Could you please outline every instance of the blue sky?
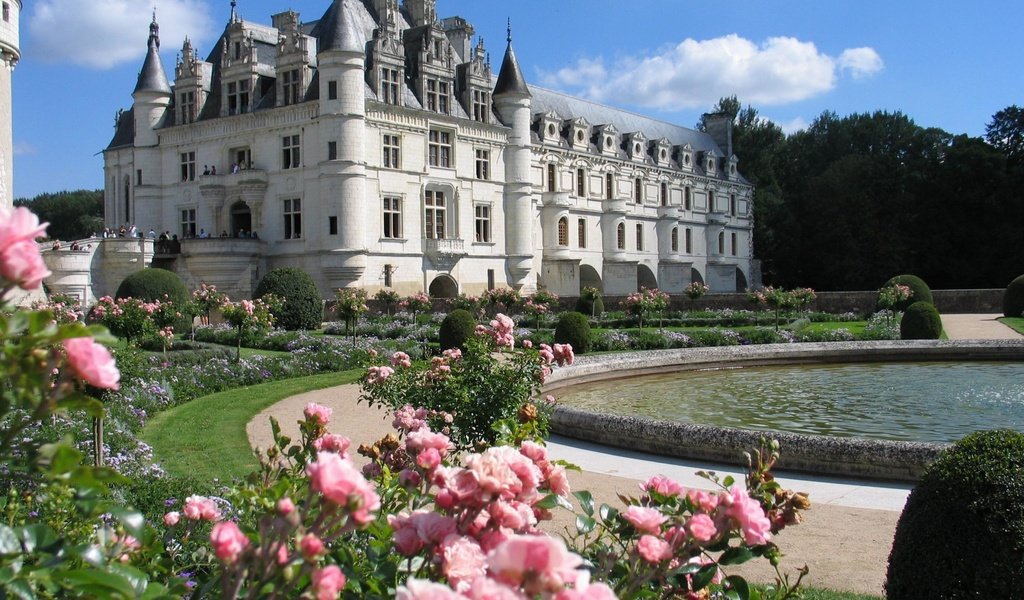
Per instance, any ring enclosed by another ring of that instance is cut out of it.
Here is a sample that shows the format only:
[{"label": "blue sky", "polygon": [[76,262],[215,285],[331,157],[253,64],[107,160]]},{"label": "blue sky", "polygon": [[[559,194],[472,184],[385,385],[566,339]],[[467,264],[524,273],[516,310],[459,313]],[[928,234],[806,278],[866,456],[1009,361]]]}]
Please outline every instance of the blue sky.
[{"label": "blue sky", "polygon": [[[438,17],[459,15],[470,21],[484,38],[496,69],[504,52],[506,18],[512,21],[514,46],[529,83],[563,90],[691,127],[721,96],[734,94],[791,132],[828,109],[843,115],[880,109],[903,111],[921,125],[980,136],[994,112],[1013,104],[1024,105],[1024,38],[1018,31],[1024,19],[1024,2],[988,0],[955,3],[947,0],[743,0],[698,3],[690,0],[438,0]],[[152,6],[157,7],[165,69],[172,77],[175,58],[187,34],[204,57],[228,20],[229,0],[26,0],[21,26],[22,59],[14,73],[15,196],[28,197],[44,192],[102,187],[102,150],[110,140],[115,111],[131,106],[131,92],[144,57]],[[320,18],[331,0],[238,0],[241,17],[269,25],[271,14],[292,8],[306,21]]]}]

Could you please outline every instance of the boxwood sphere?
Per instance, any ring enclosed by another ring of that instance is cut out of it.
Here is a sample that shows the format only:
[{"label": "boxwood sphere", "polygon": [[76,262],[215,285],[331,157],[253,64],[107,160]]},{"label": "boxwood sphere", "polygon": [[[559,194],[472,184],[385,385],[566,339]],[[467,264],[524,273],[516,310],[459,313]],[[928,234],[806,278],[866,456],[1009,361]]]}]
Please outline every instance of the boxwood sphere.
[{"label": "boxwood sphere", "polygon": [[442,321],[439,331],[439,342],[442,350],[457,348],[463,349],[466,341],[474,335],[477,322],[470,312],[464,309],[457,309],[450,312]]},{"label": "boxwood sphere", "polygon": [[[882,287],[887,287],[896,284],[909,286],[911,293],[910,297],[894,306],[892,310],[899,312],[904,311],[912,304],[916,302],[922,301],[930,303],[934,303],[933,295],[929,287],[921,278],[914,275],[905,274],[893,277],[886,282]],[[880,308],[876,299],[876,311]]]},{"label": "boxwood sphere", "polygon": [[1019,317],[1024,316],[1024,274],[1014,279],[1007,287],[1004,293],[1003,306],[1003,312],[1005,317]]},{"label": "boxwood sphere", "polygon": [[577,300],[576,307],[576,311],[588,316],[598,316],[605,312],[605,307],[601,296],[597,296],[592,299],[581,297]]},{"label": "boxwood sphere", "polygon": [[554,342],[563,344],[568,343],[573,347],[574,353],[580,354],[588,352],[591,346],[591,329],[587,317],[578,312],[565,312],[560,315],[554,333]]},{"label": "boxwood sphere", "polygon": [[323,299],[313,279],[302,269],[287,267],[272,270],[261,280],[253,294],[253,300],[271,294],[283,300],[283,305],[275,314],[275,325],[288,330],[314,330],[320,328],[323,311]]},{"label": "boxwood sphere", "polygon": [[117,299],[130,297],[149,302],[163,300],[165,295],[174,303],[181,303],[189,299],[189,292],[180,277],[176,274],[168,270],[155,268],[146,268],[131,274],[122,281],[115,294]]},{"label": "boxwood sphere", "polygon": [[999,430],[974,433],[960,440],[930,465],[910,495],[898,523],[889,560],[886,588],[888,600],[933,599],[1018,598],[1024,588],[1024,433]]},{"label": "boxwood sphere", "polygon": [[901,339],[908,340],[919,340],[940,339],[942,332],[942,326],[941,317],[934,305],[928,302],[921,301],[910,305],[904,312],[900,325],[900,331]]}]

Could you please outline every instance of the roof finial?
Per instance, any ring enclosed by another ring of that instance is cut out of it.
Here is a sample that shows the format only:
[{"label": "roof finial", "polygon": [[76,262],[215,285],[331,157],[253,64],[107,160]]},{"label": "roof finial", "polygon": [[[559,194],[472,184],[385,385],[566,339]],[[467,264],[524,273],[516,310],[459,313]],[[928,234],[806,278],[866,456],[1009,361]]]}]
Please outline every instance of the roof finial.
[{"label": "roof finial", "polygon": [[237,20],[236,8],[237,4],[236,0],[231,0],[230,4],[231,8],[230,18],[230,22],[236,22]]},{"label": "roof finial", "polygon": [[511,25],[511,21],[510,17],[508,17],[507,26],[507,41],[510,45],[512,41]]},{"label": "roof finial", "polygon": [[160,46],[159,35],[159,28],[156,17],[156,8],[154,5],[153,11],[153,15],[152,20],[150,26],[150,33],[149,44],[154,45],[158,51]]}]

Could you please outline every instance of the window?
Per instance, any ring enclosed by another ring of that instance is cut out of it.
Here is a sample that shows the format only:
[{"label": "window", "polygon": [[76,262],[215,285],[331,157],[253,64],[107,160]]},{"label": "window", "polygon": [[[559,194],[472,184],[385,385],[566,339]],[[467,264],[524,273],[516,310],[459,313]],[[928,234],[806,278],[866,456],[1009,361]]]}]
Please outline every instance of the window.
[{"label": "window", "polygon": [[725,255],[725,236],[724,232],[720,232],[718,236],[718,255]]},{"label": "window", "polygon": [[400,139],[398,135],[385,134],[383,137],[383,167],[388,168],[396,169],[400,168]]},{"label": "window", "polygon": [[547,168],[547,191],[552,192],[557,191],[556,180],[556,165],[553,163],[548,163]]},{"label": "window", "polygon": [[475,152],[476,178],[482,180],[488,180],[490,172],[490,154],[488,150],[478,149]]},{"label": "window", "polygon": [[692,254],[692,229],[688,228],[685,231],[685,254]]},{"label": "window", "polygon": [[729,214],[732,216],[736,216],[737,212],[737,205],[736,198],[735,194],[730,194]]},{"label": "window", "polygon": [[282,137],[282,169],[292,169],[300,167],[300,135],[293,135]]},{"label": "window", "polygon": [[688,185],[684,189],[684,210],[691,210],[691,189]]},{"label": "window", "polygon": [[486,205],[477,205],[475,208],[475,241],[481,243],[491,243],[491,233],[490,206]]},{"label": "window", "polygon": [[634,184],[634,198],[636,204],[643,204],[643,180],[640,178],[636,178]]},{"label": "window", "polygon": [[614,198],[614,176],[609,172],[606,176],[606,198],[610,200]]},{"label": "window", "polygon": [[229,155],[232,161],[232,171],[235,171],[236,165],[239,170],[252,168],[251,151],[249,147],[242,147],[240,148],[234,148],[230,150]]},{"label": "window", "polygon": [[327,155],[328,160],[337,160],[337,142],[333,141],[329,141],[327,151],[328,157]]},{"label": "window", "polygon": [[393,275],[394,269],[393,265],[389,264],[384,264],[384,283],[385,287],[393,287]]},{"label": "window", "polygon": [[295,69],[282,72],[282,79],[283,105],[291,105],[299,103],[302,97],[302,83],[299,69]]},{"label": "window", "polygon": [[619,223],[617,227],[617,248],[620,250],[625,250],[626,245],[625,223]]},{"label": "window", "polygon": [[284,239],[301,239],[301,199],[286,199],[283,201],[284,231]]},{"label": "window", "polygon": [[585,186],[586,180],[586,171],[582,168],[578,168],[576,174],[576,195],[581,198],[586,196],[585,192],[586,188]]},{"label": "window", "polygon": [[636,224],[636,250],[641,251],[644,249],[643,240],[643,224]]},{"label": "window", "polygon": [[401,199],[397,197],[383,197],[383,232],[382,237],[386,239],[400,239],[402,235]]},{"label": "window", "polygon": [[587,227],[585,219],[581,218],[578,221],[578,248],[586,248]]},{"label": "window", "polygon": [[380,88],[380,100],[386,104],[399,105],[399,70],[385,67],[381,69]]},{"label": "window", "polygon": [[235,82],[228,82],[227,87],[228,115],[247,113],[249,109],[249,99],[251,87],[251,81],[246,80]]},{"label": "window", "polygon": [[495,269],[487,269],[487,290],[491,290],[495,289]]},{"label": "window", "polygon": [[181,209],[181,232],[180,234],[182,238],[191,238],[196,236],[196,208]]},{"label": "window", "polygon": [[196,154],[194,151],[180,153],[181,181],[194,181],[196,176]]},{"label": "window", "polygon": [[430,166],[446,168],[450,168],[451,164],[452,145],[451,144],[451,133],[444,131],[432,130],[429,132],[428,153],[428,157]]},{"label": "window", "polygon": [[196,101],[195,92],[182,92],[179,97],[181,105],[181,120],[182,124],[188,124],[194,122],[196,117]]},{"label": "window", "polygon": [[327,91],[328,100],[337,100],[338,96],[338,82],[333,80],[328,82],[328,86]]},{"label": "window", "polygon": [[568,221],[567,217],[561,217],[557,223],[557,229],[558,245],[566,248],[569,244],[568,235]]},{"label": "window", "polygon": [[338,220],[337,216],[328,216],[328,223],[329,235],[333,236],[338,234]]},{"label": "window", "polygon": [[137,177],[136,178],[136,185],[143,185],[143,177],[142,173],[143,173],[141,169],[137,169],[136,172]]},{"label": "window", "polygon": [[671,252],[678,252],[679,248],[679,241],[678,228],[674,227],[671,231]]},{"label": "window", "polygon": [[715,195],[714,191],[709,190],[707,196],[708,194],[708,212],[715,212]]},{"label": "window", "polygon": [[444,114],[449,114],[450,83],[434,79],[426,79],[426,90],[427,110]]},{"label": "window", "polygon": [[472,95],[472,105],[473,119],[478,122],[485,123],[489,123],[490,105],[490,95],[487,91],[481,90],[473,90]]},{"label": "window", "polygon": [[661,206],[668,206],[669,202],[669,195],[668,184],[663,182],[660,187],[660,202]]},{"label": "window", "polygon": [[241,42],[236,41],[234,44],[234,60],[241,60],[242,51],[242,47]]},{"label": "window", "polygon": [[427,190],[425,193],[425,237],[429,239],[446,239],[446,229],[445,225],[446,209],[446,205],[444,193],[440,191]]},{"label": "window", "polygon": [[10,7],[9,3],[5,2],[2,5],[2,17],[4,22],[10,22]]},{"label": "window", "polygon": [[736,257],[737,253],[737,235],[735,232],[730,234],[730,241],[731,255]]}]

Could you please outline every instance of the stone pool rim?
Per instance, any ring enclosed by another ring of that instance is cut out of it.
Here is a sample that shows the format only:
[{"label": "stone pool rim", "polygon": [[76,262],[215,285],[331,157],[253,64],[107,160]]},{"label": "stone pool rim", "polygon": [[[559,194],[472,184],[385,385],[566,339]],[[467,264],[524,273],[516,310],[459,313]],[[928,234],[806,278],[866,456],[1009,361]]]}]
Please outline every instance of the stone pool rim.
[{"label": "stone pool rim", "polygon": [[[825,475],[914,482],[918,480],[925,468],[950,444],[850,438],[709,426],[642,417],[632,417],[587,411],[559,405],[552,414],[552,432],[563,436],[631,450],[672,457],[712,461],[746,467],[744,452],[756,447],[760,437],[767,436],[779,441],[782,453],[777,469]],[[574,365],[555,370],[545,384],[542,394],[556,394],[580,384],[645,375],[717,368],[867,362],[1012,361],[1024,361],[1024,341],[1016,340],[834,342],[693,348],[579,356]]]}]

